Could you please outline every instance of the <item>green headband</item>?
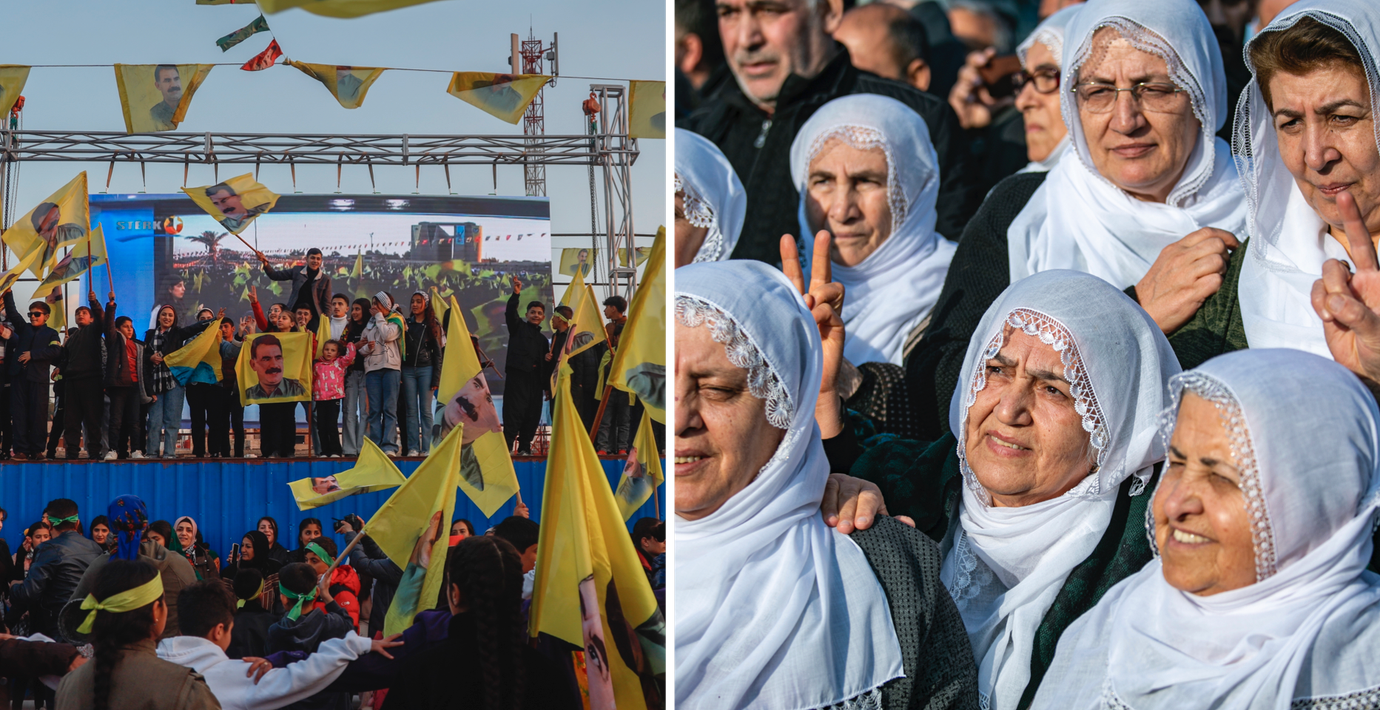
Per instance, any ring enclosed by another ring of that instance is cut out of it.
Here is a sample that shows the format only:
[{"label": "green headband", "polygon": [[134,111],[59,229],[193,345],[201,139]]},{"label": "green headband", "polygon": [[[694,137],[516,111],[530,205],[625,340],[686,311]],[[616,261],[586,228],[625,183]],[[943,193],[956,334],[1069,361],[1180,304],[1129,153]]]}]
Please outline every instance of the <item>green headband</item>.
[{"label": "green headband", "polygon": [[324,548],[314,541],[306,544],[306,549],[317,555],[323,562],[329,566],[334,564],[334,558],[326,552]]},{"label": "green headband", "polygon": [[156,575],[148,582],[138,587],[115,594],[101,601],[89,594],[81,604],[80,609],[90,612],[77,630],[80,634],[89,634],[98,611],[105,611],[111,613],[123,613],[135,610],[161,598],[164,592],[161,575]]},{"label": "green headband", "polygon": [[302,611],[303,603],[314,600],[317,594],[317,588],[314,586],[310,592],[303,594],[298,594],[288,589],[279,582],[279,590],[281,594],[296,602],[292,608],[286,613],[286,618],[294,621],[300,618]]},{"label": "green headband", "polygon": [[55,518],[50,516],[49,521],[51,525],[55,526],[67,523],[79,523],[79,516],[75,514],[65,518]]},{"label": "green headband", "polygon": [[264,587],[264,580],[261,579],[261,581],[256,591],[251,596],[249,599],[239,599],[238,598],[236,606],[237,610],[243,607],[248,600],[251,599],[257,599],[262,595]]}]

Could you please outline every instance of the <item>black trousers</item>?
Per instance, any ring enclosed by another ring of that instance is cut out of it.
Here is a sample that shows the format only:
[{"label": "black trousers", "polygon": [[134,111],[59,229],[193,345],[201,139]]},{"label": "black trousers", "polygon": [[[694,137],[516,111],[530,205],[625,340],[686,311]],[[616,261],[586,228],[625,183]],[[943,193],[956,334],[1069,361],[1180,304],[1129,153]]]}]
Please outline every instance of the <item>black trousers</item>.
[{"label": "black trousers", "polygon": [[510,373],[505,385],[503,417],[505,438],[511,451],[513,441],[517,441],[519,450],[529,451],[540,421],[542,400],[545,384],[540,378],[522,373]]},{"label": "black trousers", "polygon": [[[65,382],[60,379],[52,384],[54,404],[51,432],[47,432],[47,427],[45,422],[45,435],[47,436],[46,451],[49,458],[55,458],[57,448],[63,437],[65,422]],[[39,438],[39,447],[43,449],[43,439]]]},{"label": "black trousers", "polygon": [[[224,386],[223,382],[221,386],[217,386],[215,395],[217,400],[213,408],[213,418],[210,424],[211,436],[208,445],[213,453],[219,451],[225,456],[243,457],[244,453],[245,432],[243,420],[244,408],[240,403],[238,389],[234,386]],[[234,440],[233,455],[230,451],[230,438],[232,431]]]},{"label": "black trousers", "polygon": [[127,459],[130,452],[143,449],[143,442],[137,439],[139,429],[138,420],[141,404],[140,385],[112,387],[106,389],[110,402],[109,446],[116,451],[118,458]]},{"label": "black trousers", "polygon": [[103,455],[101,443],[102,422],[104,411],[104,388],[99,377],[72,380],[64,377],[66,394],[65,431],[64,437],[67,459],[77,459],[84,425],[90,439],[85,443],[89,459],[96,459]]},{"label": "black trousers", "polygon": [[30,381],[21,374],[11,384],[11,407],[15,437],[14,451],[28,455],[36,455],[44,452],[48,421],[48,383]]},{"label": "black trousers", "polygon": [[191,435],[194,457],[203,457],[207,454],[206,441],[206,428],[210,418],[212,402],[216,397],[216,385],[204,383],[189,383],[186,388],[186,400],[190,409],[191,425]]},{"label": "black trousers", "polygon": [[629,429],[629,412],[628,393],[615,388],[608,394],[609,400],[604,409],[604,413],[596,439],[596,449],[613,454],[630,446],[632,435]]},{"label": "black trousers", "polygon": [[14,433],[12,422],[10,399],[11,386],[8,378],[7,373],[0,373],[0,380],[3,380],[3,384],[0,388],[0,454],[7,456],[12,450],[14,446]]},{"label": "black trousers", "polygon": [[327,456],[334,455],[339,455],[343,454],[338,423],[342,400],[335,400],[319,400],[314,402],[314,411],[316,419],[316,438],[320,443],[321,455]]},{"label": "black trousers", "polygon": [[295,451],[295,410],[297,405],[294,401],[284,403],[276,403],[260,404],[260,418],[261,450],[263,457],[276,457],[293,458]]}]

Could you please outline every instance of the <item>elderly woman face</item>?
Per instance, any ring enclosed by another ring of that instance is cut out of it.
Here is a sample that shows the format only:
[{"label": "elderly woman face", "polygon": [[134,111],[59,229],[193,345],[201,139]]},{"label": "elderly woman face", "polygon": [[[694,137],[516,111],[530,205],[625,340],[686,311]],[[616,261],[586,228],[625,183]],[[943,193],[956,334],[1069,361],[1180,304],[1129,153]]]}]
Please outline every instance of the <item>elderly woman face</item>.
[{"label": "elderly woman face", "polygon": [[685,204],[684,193],[678,192],[674,194],[675,204],[674,222],[675,238],[675,267],[678,268],[693,262],[709,231],[707,227],[698,227],[690,223],[685,210]]},{"label": "elderly woman face", "polygon": [[676,379],[675,504],[677,514],[686,519],[695,520],[712,514],[730,498],[745,488],[773,456],[785,433],[767,423],[765,402],[750,394],[747,371],[730,363],[723,344],[715,342],[708,327],[682,327],[676,327],[675,375]]},{"label": "elderly woman face", "polygon": [[[1201,131],[1187,92],[1177,91],[1163,58],[1137,49],[1113,28],[1104,28],[1095,33],[1089,60],[1078,70],[1076,103],[1092,164],[1102,176],[1137,199],[1164,203],[1181,176]],[[1139,99],[1130,91],[1113,91],[1128,88],[1146,84]]]},{"label": "elderly woman face", "polygon": [[889,236],[892,228],[892,216],[889,201],[888,165],[885,152],[879,147],[858,149],[836,138],[828,140],[811,161],[807,176],[806,216],[812,231],[824,229],[832,233],[831,260],[845,266],[856,266],[879,248]]},{"label": "elderly woman face", "polygon": [[1075,406],[1060,355],[1037,338],[1007,326],[1003,346],[994,357],[986,361],[986,383],[969,409],[966,430],[966,457],[972,470],[997,507],[1020,507],[1055,498],[1073,488],[1091,471],[1096,456]]},{"label": "elderly woman face", "polygon": [[1186,391],[1179,411],[1169,450],[1168,467],[1153,500],[1156,544],[1162,558],[1164,578],[1172,587],[1205,597],[1255,583],[1254,550],[1250,525],[1241,488],[1241,478],[1221,416],[1214,404]]},{"label": "elderly woman face", "polygon": [[[1047,159],[1068,131],[1062,119],[1059,86],[1059,63],[1046,45],[1037,42],[1032,44],[1026,55],[1025,70],[1031,77],[1022,87],[1016,98],[1016,108],[1022,112],[1027,147],[1028,159],[1032,161],[1041,161]],[[1046,93],[1041,92],[1042,87],[1052,89]]]}]

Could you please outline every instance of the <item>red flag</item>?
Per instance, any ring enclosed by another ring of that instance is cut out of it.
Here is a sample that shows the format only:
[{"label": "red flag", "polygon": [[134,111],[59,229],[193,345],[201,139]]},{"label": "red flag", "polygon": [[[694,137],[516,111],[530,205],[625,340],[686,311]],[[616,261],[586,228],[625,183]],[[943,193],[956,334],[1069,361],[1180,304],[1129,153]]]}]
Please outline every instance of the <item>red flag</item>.
[{"label": "red flag", "polygon": [[270,44],[264,51],[252,58],[243,65],[241,69],[247,71],[259,71],[273,66],[277,59],[283,55],[283,53],[275,39]]}]

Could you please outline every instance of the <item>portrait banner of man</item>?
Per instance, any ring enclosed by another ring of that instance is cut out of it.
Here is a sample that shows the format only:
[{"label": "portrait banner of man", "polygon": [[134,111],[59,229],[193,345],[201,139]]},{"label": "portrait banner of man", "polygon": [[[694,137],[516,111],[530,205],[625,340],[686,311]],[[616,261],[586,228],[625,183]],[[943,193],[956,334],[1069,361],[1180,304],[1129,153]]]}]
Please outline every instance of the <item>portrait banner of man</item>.
[{"label": "portrait banner of man", "polygon": [[371,440],[364,438],[355,466],[330,476],[304,478],[290,482],[289,487],[300,510],[306,510],[323,506],[349,496],[395,488],[406,482],[406,478],[391,459]]},{"label": "portrait banner of man", "polygon": [[589,248],[563,248],[561,252],[558,268],[558,273],[572,277],[578,275],[589,278],[595,262],[598,257],[598,250]]},{"label": "portrait banner of man", "polygon": [[643,403],[652,419],[665,424],[666,320],[665,231],[664,227],[658,230],[646,270],[630,305],[627,323],[611,366],[609,384],[617,388],[637,395]]},{"label": "portrait banner of man", "polygon": [[271,14],[298,7],[311,13],[322,16],[347,19],[435,1],[436,0],[259,0],[258,4],[263,12]]},{"label": "portrait banner of man", "polygon": [[629,137],[633,138],[666,139],[666,81],[630,81],[629,98]]},{"label": "portrait banner of man", "polygon": [[516,125],[537,93],[551,77],[544,75],[522,74],[517,75],[476,72],[455,72],[448,88],[448,93],[505,121]]},{"label": "portrait banner of man", "polygon": [[39,253],[28,269],[34,276],[42,280],[56,264],[59,251],[85,239],[89,230],[89,209],[86,172],[82,172],[68,183],[18,219],[0,236],[0,240],[17,255],[26,256],[35,250]]},{"label": "portrait banner of man", "polygon": [[0,65],[0,117],[7,116],[21,95],[31,67],[18,65]]},{"label": "portrait banner of man", "polygon": [[114,67],[127,134],[174,131],[184,119],[194,93],[204,81],[214,65],[194,64],[151,64],[135,65],[115,64]]},{"label": "portrait banner of man", "polygon": [[644,407],[642,417],[626,462],[622,476],[615,491],[614,496],[624,520],[629,520],[652,496],[654,490],[664,482],[664,473],[658,453],[651,419],[648,412]]},{"label": "portrait banner of man", "polygon": [[635,259],[635,266],[640,267],[646,262],[650,254],[650,248],[646,247],[636,247],[631,250],[625,248],[618,251],[618,261],[620,266],[625,267],[629,266],[629,252],[631,251]]},{"label": "portrait banner of man", "polygon": [[182,189],[195,203],[214,218],[228,231],[239,235],[256,217],[269,211],[276,205],[279,195],[257,182],[252,173],[234,177],[214,185]]},{"label": "portrait banner of man", "polygon": [[296,68],[322,84],[337,100],[341,106],[347,109],[359,108],[363,103],[368,90],[385,70],[384,68],[343,66],[305,63],[289,60],[287,64]]},{"label": "portrait banner of man", "polygon": [[259,333],[248,336],[243,345],[243,351],[235,366],[241,390],[242,405],[264,402],[308,401],[311,397],[312,369],[310,333]]}]

